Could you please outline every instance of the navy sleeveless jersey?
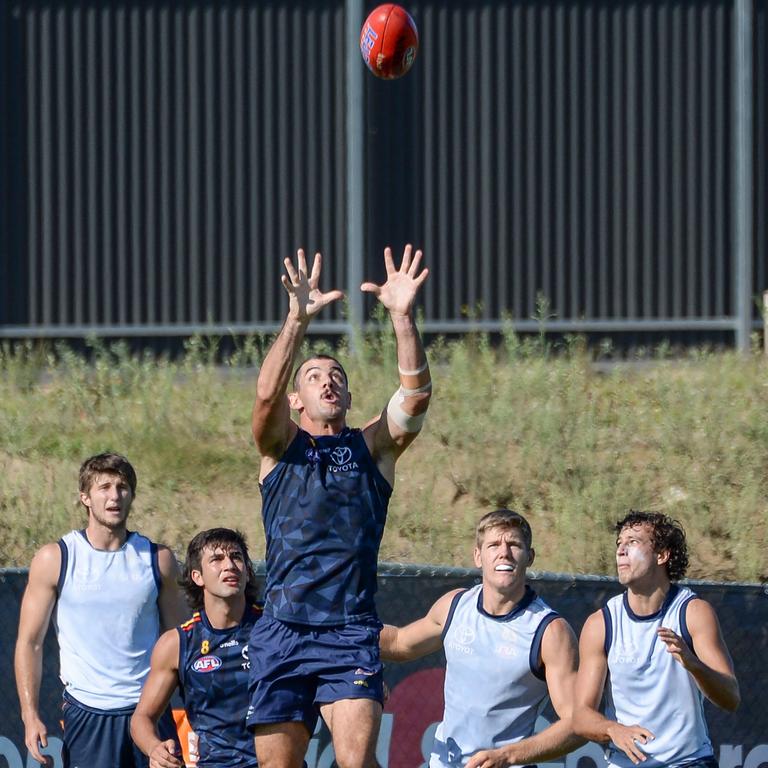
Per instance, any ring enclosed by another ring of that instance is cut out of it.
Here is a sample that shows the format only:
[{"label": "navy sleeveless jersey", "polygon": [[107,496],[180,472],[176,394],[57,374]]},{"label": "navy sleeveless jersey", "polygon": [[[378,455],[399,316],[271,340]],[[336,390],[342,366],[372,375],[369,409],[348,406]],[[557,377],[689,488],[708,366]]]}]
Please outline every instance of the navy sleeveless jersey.
[{"label": "navy sleeveless jersey", "polygon": [[346,428],[338,435],[313,437],[301,429],[261,486],[263,515],[267,546],[267,572],[265,594],[265,612],[282,621],[302,624],[331,626],[376,619],[374,600],[378,554],[392,488],[376,466],[359,429]]},{"label": "navy sleeveless jersey", "polygon": [[177,629],[180,637],[179,676],[181,695],[190,725],[198,736],[199,766],[207,768],[243,768],[257,765],[253,739],[246,729],[245,718],[248,707],[248,680],[250,664],[248,657],[248,642],[252,627],[261,614],[261,608],[247,607],[240,625],[220,630],[212,627],[204,611],[197,612]]}]

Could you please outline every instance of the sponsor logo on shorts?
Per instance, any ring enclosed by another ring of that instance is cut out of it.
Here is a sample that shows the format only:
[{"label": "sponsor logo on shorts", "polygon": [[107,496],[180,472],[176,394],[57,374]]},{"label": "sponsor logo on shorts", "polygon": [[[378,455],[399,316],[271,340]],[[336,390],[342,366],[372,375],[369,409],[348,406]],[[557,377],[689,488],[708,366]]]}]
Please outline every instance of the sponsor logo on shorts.
[{"label": "sponsor logo on shorts", "polygon": [[375,671],[363,668],[358,668],[353,672],[358,678],[353,681],[354,685],[368,688],[369,686],[368,680],[366,679],[375,675]]},{"label": "sponsor logo on shorts", "polygon": [[208,673],[213,672],[222,666],[222,660],[218,657],[213,655],[209,655],[198,658],[193,664],[193,670],[200,673]]}]

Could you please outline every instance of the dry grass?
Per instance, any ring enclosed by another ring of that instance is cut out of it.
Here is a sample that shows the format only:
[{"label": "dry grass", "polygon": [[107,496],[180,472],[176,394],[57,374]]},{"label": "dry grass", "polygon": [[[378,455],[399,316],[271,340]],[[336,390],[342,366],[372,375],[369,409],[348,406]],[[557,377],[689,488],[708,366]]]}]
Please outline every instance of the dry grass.
[{"label": "dry grass", "polygon": [[[596,374],[588,356],[577,343],[555,355],[539,342],[522,344],[511,334],[495,349],[481,336],[431,347],[436,394],[424,433],[400,461],[381,557],[386,560],[470,565],[472,530],[478,516],[494,506],[512,506],[530,517],[534,530],[538,569],[582,573],[613,573],[612,523],[629,508],[660,509],[683,521],[693,553],[690,577],[750,580],[767,579],[768,509],[768,369],[762,357],[697,351],[684,360],[659,360],[645,367],[618,367],[608,374]],[[251,339],[223,366],[215,365],[216,347],[195,339],[179,363],[130,356],[124,347],[94,347],[89,360],[63,349],[5,348],[0,356],[0,513],[0,565],[26,565],[37,547],[84,521],[75,499],[77,469],[84,456],[107,449],[124,452],[139,472],[139,492],[132,515],[135,527],[183,552],[188,538],[199,529],[221,524],[240,528],[248,535],[254,557],[263,555],[257,456],[249,434],[250,405],[263,339]],[[356,402],[349,421],[357,426],[382,408],[395,384],[393,340],[388,332],[366,338],[358,355],[339,352],[348,366]]]}]

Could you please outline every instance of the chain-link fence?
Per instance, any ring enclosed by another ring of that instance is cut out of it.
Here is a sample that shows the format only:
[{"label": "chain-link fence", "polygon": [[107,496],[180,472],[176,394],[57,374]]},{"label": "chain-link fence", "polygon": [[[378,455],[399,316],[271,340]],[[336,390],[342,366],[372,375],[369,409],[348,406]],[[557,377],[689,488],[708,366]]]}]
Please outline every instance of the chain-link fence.
[{"label": "chain-link fence", "polygon": [[[763,661],[768,654],[768,587],[758,585],[687,582],[691,587],[715,608],[736,667],[742,694],[741,708],[732,715],[707,704],[707,717],[720,768],[757,768],[768,763],[768,712],[765,689],[768,678]],[[386,707],[376,756],[383,768],[422,768],[431,743],[431,733],[442,715],[443,654],[435,654],[412,663],[387,665],[385,678],[391,692]],[[412,565],[384,564],[380,565],[378,608],[383,621],[401,625],[424,615],[433,602],[448,590],[477,583],[479,574],[475,570]],[[27,575],[25,568],[0,571],[0,590],[4,614],[0,623],[0,766],[4,757],[9,768],[22,768],[27,759],[13,678],[12,661],[19,607]],[[615,578],[562,575],[531,572],[531,586],[579,632],[587,616],[621,590]],[[41,710],[52,734],[57,733],[60,691],[57,675],[57,647],[51,631],[45,641]],[[308,768],[332,768],[334,761],[327,733],[320,727],[312,740],[307,757]],[[602,748],[590,743],[555,764],[568,768],[603,768]],[[50,749],[56,759],[58,741],[55,735]],[[543,727],[551,712],[545,711],[539,723]],[[263,576],[263,566],[256,571]]]}]

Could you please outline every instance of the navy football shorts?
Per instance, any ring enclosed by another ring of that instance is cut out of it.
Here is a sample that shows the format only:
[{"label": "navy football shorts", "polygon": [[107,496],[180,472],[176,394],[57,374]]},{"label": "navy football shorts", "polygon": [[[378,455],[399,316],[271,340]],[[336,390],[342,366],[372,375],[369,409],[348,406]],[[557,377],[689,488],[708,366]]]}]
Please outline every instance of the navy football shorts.
[{"label": "navy football shorts", "polygon": [[[62,707],[64,731],[62,755],[64,768],[148,768],[149,760],[133,742],[130,736],[130,720],[135,707],[106,711],[85,706],[65,692]],[[170,708],[161,717],[156,726],[162,740],[172,738],[178,740]]]},{"label": "navy football shorts", "polygon": [[286,623],[265,614],[253,627],[249,645],[250,674],[249,683],[250,702],[246,722],[249,730],[260,724],[287,722],[304,722],[310,733],[314,732],[320,705],[344,699],[368,698],[383,704],[383,670],[379,653],[380,622],[321,627]]}]

